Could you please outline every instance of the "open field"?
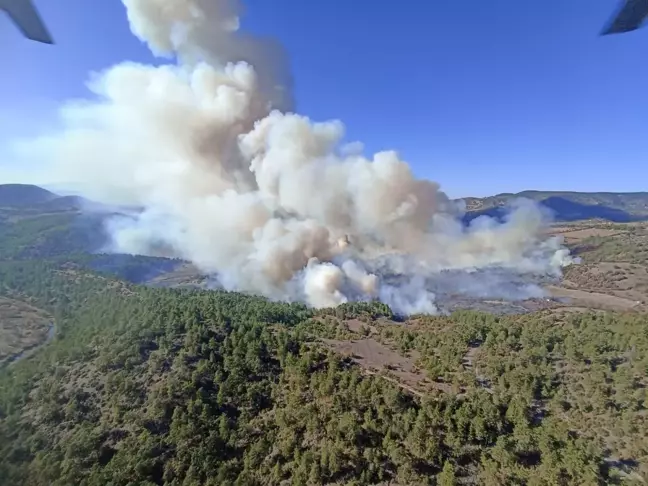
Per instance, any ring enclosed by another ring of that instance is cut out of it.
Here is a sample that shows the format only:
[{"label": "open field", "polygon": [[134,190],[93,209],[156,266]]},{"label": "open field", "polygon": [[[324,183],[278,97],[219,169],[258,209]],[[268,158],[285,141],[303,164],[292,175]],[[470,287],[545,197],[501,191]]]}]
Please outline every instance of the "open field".
[{"label": "open field", "polygon": [[46,340],[52,319],[47,313],[24,302],[18,300],[0,297],[0,364],[25,351],[40,344]]},{"label": "open field", "polygon": [[615,224],[595,221],[585,221],[568,225],[562,224],[552,227],[552,233],[561,236],[574,253],[582,259],[581,264],[568,267],[565,271],[564,278],[560,286],[547,286],[553,296],[568,299],[571,304],[580,307],[608,310],[627,311],[646,311],[648,299],[648,225],[644,223]]}]

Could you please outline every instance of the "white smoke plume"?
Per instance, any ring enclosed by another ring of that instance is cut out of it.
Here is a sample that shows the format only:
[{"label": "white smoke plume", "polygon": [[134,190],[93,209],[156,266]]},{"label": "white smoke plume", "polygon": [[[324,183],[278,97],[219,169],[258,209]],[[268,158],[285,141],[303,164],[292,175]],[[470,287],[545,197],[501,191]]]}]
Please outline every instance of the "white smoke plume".
[{"label": "white smoke plume", "polygon": [[[30,143],[33,156],[45,159],[68,180],[82,181],[90,197],[108,203],[134,205],[145,208],[141,214],[110,222],[114,247],[120,252],[149,253],[164,247],[216,277],[225,288],[259,293],[274,299],[301,300],[315,307],[332,306],[355,299],[381,299],[399,313],[436,312],[435,293],[447,290],[472,294],[511,294],[501,277],[489,282],[489,268],[524,275],[557,275],[570,258],[557,239],[542,236],[546,217],[533,203],[521,203],[503,224],[484,217],[465,227],[460,212],[433,181],[415,179],[409,166],[394,152],[380,152],[367,159],[360,144],[343,144],[344,126],[338,121],[318,123],[291,112],[290,78],[282,51],[275,45],[239,33],[240,4],[233,0],[123,0],[133,33],[159,55],[175,55],[179,62],[158,67],[125,62],[95,76],[88,87],[95,96],[92,100],[67,104],[62,110],[63,130]],[[539,291],[520,288],[527,297]]]}]

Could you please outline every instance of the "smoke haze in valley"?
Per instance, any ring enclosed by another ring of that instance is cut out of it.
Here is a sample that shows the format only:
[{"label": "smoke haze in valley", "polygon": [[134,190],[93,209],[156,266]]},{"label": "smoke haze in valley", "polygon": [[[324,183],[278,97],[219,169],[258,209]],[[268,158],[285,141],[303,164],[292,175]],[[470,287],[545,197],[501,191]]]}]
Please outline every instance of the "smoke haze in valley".
[{"label": "smoke haze in valley", "polygon": [[292,81],[286,56],[278,43],[239,32],[240,2],[230,0],[123,0],[132,32],[158,56],[170,58],[168,64],[156,66],[125,62],[94,75],[88,85],[93,97],[68,103],[60,109],[63,129],[29,142],[21,155],[42,160],[64,180],[80,182],[87,197],[106,203],[141,207],[145,210],[109,220],[113,251],[143,254],[163,251],[191,261],[203,271],[216,276],[223,287],[323,307],[354,300],[380,299],[399,313],[438,312],[435,294],[457,293],[484,298],[520,299],[541,296],[541,288],[531,282],[538,276],[556,277],[572,260],[559,239],[544,234],[548,216],[531,201],[519,201],[503,223],[482,216],[465,226],[460,208],[446,196],[435,182],[415,178],[408,164],[392,150],[364,156],[361,144],[344,142],[344,125],[339,121],[316,122],[293,112]]}]

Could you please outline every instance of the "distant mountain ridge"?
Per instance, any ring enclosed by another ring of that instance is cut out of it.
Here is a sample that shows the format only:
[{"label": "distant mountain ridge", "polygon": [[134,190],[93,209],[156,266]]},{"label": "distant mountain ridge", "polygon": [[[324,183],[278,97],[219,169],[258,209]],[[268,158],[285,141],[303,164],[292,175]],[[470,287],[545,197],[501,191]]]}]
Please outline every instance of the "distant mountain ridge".
[{"label": "distant mountain ridge", "polygon": [[80,209],[84,199],[78,196],[59,195],[41,187],[35,185],[25,184],[0,184],[0,209],[29,210],[48,212],[52,212],[76,210]]},{"label": "distant mountain ridge", "polygon": [[0,207],[8,207],[27,206],[45,203],[57,198],[57,195],[49,191],[38,186],[25,184],[2,184],[0,187]]},{"label": "distant mountain ridge", "polygon": [[72,263],[91,270],[118,276],[131,282],[140,283],[176,268],[181,262],[172,259],[121,254],[103,253],[109,238],[105,228],[106,218],[112,214],[111,209],[74,195],[61,196],[37,186],[21,184],[0,184],[0,262],[29,260]]},{"label": "distant mountain ridge", "polygon": [[483,198],[469,197],[463,198],[468,212],[469,219],[482,215],[501,217],[505,212],[506,206],[514,200],[520,198],[525,198],[533,200],[541,204],[552,212],[556,221],[574,221],[588,219],[602,219],[614,222],[626,222],[648,220],[648,192],[633,192],[629,193],[611,192],[538,191],[528,190],[518,193],[504,193]]},{"label": "distant mountain ridge", "polygon": [[[556,221],[572,221],[588,219],[602,219],[614,222],[624,222],[648,220],[648,192],[634,192],[630,193],[610,192],[539,191],[535,190],[529,190],[516,193],[504,193],[482,198],[470,197],[463,198],[467,212],[466,219],[470,220],[482,215],[486,215],[499,218],[505,214],[507,205],[517,198],[528,198],[541,204],[552,212]],[[21,184],[0,184],[0,220],[2,210],[13,212],[18,211],[33,214],[46,213],[79,212],[86,201],[79,196],[61,196],[35,185]]]}]

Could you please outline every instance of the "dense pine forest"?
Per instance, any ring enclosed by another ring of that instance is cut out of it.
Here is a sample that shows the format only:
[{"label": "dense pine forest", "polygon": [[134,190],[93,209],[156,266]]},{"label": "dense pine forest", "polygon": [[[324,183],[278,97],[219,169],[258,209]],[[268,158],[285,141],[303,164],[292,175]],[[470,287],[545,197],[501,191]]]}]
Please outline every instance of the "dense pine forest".
[{"label": "dense pine forest", "polygon": [[[300,305],[276,303],[236,293],[159,289],[137,286],[72,265],[21,260],[0,265],[2,292],[47,308],[56,318],[56,337],[33,356],[3,369],[0,377],[0,476],[10,485],[107,485],[380,484],[509,484],[548,485],[624,483],[645,477],[648,440],[645,418],[648,334],[643,315],[576,313],[559,317],[548,314],[503,317],[466,312],[447,317],[415,317],[404,323],[391,321],[389,309],[380,304],[354,304],[315,313]],[[351,318],[374,324],[377,339],[390,341],[404,353],[416,351],[429,378],[454,385],[451,390],[418,396],[379,374],[367,375],[349,359],[333,353],[318,342],[318,337],[362,338],[343,324]],[[479,373],[461,368],[462,357],[476,344],[480,346]]]},{"label": "dense pine forest", "polygon": [[[644,484],[648,477],[648,427],[646,423],[646,390],[648,367],[648,328],[645,314],[551,309],[523,315],[502,316],[464,311],[449,316],[397,318],[383,303],[359,303],[315,311],[298,304],[279,303],[249,295],[216,291],[155,288],[139,284],[147,274],[173,269],[177,261],[139,257],[90,255],[65,216],[53,215],[44,219],[5,220],[0,245],[0,297],[43,310],[54,321],[53,336],[33,352],[0,367],[0,484],[12,486],[241,485],[563,485]],[[368,344],[415,364],[406,372],[418,382],[403,382],[404,371],[392,365],[373,370],[351,352],[340,352],[340,347]]]}]

